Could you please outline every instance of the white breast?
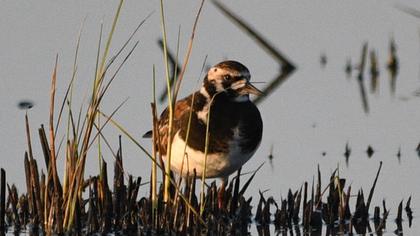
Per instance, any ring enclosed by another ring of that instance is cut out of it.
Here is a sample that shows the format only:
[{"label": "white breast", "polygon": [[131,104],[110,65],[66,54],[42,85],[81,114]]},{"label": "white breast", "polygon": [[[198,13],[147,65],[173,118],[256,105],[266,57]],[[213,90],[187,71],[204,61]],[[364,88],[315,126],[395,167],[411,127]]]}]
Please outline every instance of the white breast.
[{"label": "white breast", "polygon": [[[206,176],[207,178],[222,177],[227,177],[238,169],[249,160],[255,151],[248,153],[242,153],[238,144],[240,143],[239,129],[234,129],[234,140],[230,144],[229,153],[212,153],[207,155],[207,161]],[[171,155],[171,169],[182,176],[193,175],[193,170],[196,169],[197,177],[202,176],[204,168],[205,156],[204,152],[194,150],[186,146],[185,141],[180,137],[179,132],[177,132],[172,142]],[[164,157],[164,158],[166,162],[166,157]]]}]

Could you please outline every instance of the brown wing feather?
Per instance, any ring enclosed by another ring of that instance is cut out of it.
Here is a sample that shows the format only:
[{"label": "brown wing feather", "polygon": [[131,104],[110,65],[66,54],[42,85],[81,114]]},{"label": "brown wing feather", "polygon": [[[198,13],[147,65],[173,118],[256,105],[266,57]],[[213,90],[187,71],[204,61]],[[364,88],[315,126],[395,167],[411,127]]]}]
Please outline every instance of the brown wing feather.
[{"label": "brown wing feather", "polygon": [[[169,128],[169,112],[168,108],[165,108],[165,109],[162,113],[158,122],[159,132],[160,145],[159,146],[159,151],[162,155],[166,155],[167,151],[167,147]],[[190,112],[192,99],[192,95],[189,96],[176,102],[174,112],[173,128],[172,132],[172,136],[181,128],[180,125],[180,119],[184,116]]]}]

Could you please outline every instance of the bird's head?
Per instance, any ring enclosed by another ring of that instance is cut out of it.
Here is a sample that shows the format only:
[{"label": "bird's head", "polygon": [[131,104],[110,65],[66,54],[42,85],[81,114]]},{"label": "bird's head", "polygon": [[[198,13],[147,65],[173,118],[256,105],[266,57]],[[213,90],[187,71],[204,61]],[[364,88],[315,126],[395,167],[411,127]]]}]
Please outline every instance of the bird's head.
[{"label": "bird's head", "polygon": [[202,89],[211,97],[219,93],[225,93],[231,98],[238,101],[249,101],[249,94],[257,95],[261,95],[263,93],[252,85],[250,81],[251,76],[249,70],[242,64],[236,61],[228,60],[230,61],[224,61],[215,65],[208,71],[207,75],[204,80]]}]

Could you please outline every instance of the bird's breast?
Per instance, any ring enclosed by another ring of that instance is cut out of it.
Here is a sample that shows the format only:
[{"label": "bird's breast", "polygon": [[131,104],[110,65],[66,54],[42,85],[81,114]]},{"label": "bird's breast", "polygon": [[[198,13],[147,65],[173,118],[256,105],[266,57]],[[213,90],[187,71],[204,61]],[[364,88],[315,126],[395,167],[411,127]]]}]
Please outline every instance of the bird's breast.
[{"label": "bird's breast", "polygon": [[[174,171],[183,176],[192,176],[195,170],[197,176],[201,176],[206,169],[206,178],[212,178],[228,176],[229,175],[244,164],[237,160],[239,152],[235,148],[234,153],[230,152],[218,152],[206,153],[203,151],[195,149],[186,144],[185,140],[178,133],[174,137],[171,149],[171,166]],[[164,158],[167,162],[167,157]]]}]

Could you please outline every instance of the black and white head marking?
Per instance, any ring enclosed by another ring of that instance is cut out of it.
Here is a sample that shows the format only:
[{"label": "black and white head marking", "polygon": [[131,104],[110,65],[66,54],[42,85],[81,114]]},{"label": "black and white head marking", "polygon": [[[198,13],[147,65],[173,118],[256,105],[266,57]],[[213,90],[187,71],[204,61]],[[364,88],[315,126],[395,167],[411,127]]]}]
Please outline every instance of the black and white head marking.
[{"label": "black and white head marking", "polygon": [[234,61],[224,61],[214,66],[208,71],[207,75],[204,80],[202,90],[201,88],[201,93],[210,99],[214,95],[221,92],[227,92],[232,98],[240,96],[245,94],[240,93],[241,89],[248,85],[251,77],[249,70],[245,66],[238,62]]}]

